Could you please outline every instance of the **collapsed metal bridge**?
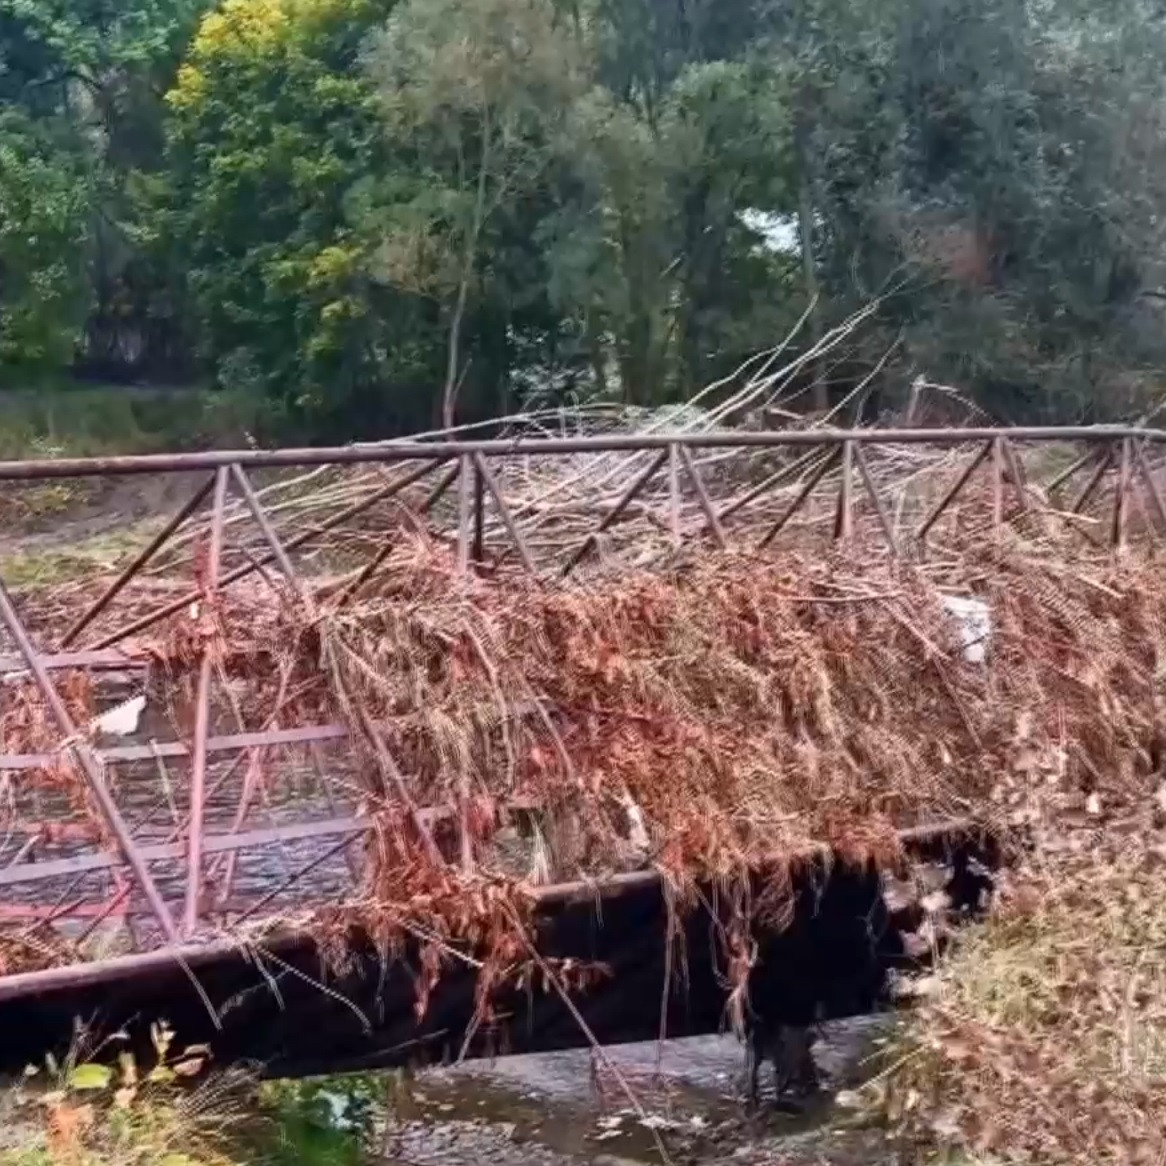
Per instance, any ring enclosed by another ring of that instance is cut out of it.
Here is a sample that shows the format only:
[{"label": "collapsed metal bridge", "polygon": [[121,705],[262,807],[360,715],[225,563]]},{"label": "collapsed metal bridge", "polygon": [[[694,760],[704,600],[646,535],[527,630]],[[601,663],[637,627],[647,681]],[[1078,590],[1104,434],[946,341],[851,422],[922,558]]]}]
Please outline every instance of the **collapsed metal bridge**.
[{"label": "collapsed metal bridge", "polygon": [[[579,585],[620,556],[640,570],[710,545],[747,553],[859,541],[881,555],[919,558],[943,542],[945,525],[967,522],[959,502],[979,488],[988,508],[987,538],[1014,524],[1067,526],[1092,553],[1162,533],[1166,520],[1157,466],[1166,431],[1091,427],[681,433],[398,442],[366,446],[0,463],[9,492],[60,481],[168,477],[190,493],[107,585],[76,587],[69,607],[39,608],[35,588],[0,587],[0,711],[19,685],[39,694],[45,722],[4,727],[0,769],[0,1026],[3,1061],[26,1059],[83,1016],[119,1024],[129,1014],[182,1017],[190,1034],[217,1035],[224,1052],[305,1067],[392,1063],[440,1044],[474,1056],[499,1035],[469,1033],[475,995],[468,969],[419,1028],[413,1015],[411,976],[357,952],[345,978],[325,984],[316,953],[295,922],[359,887],[371,824],[348,724],[289,720],[277,693],[265,715],[248,723],[207,646],[190,693],[173,687],[144,634],[171,621],[194,621],[231,587],[265,587],[277,603],[321,587],[341,606],[361,594],[408,530],[446,543],[456,570],[467,576],[515,567],[551,585]],[[510,1048],[655,1036],[663,1021],[641,1003],[659,995],[669,925],[661,880],[647,870],[535,891],[546,952],[609,964],[619,988],[594,991],[582,1007],[551,997],[510,1001]],[[807,970],[835,1014],[869,1007],[882,973],[906,955],[877,881],[867,872],[839,891],[843,939],[829,966],[855,957],[877,916],[876,968],[867,961],[858,980]],[[711,1031],[723,1022],[725,987],[699,918],[686,946],[694,956],[687,997],[667,1007],[669,1033]],[[948,859],[977,840],[967,824],[937,822],[906,831],[907,846]],[[393,794],[418,821],[458,827],[458,806],[414,806],[403,773]],[[806,928],[789,939],[798,960],[830,940],[807,905]],[[87,724],[71,712],[70,688],[82,685],[97,709]],[[79,775],[91,814],[82,812],[61,767]],[[282,920],[259,945],[246,940],[248,926]],[[317,1022],[332,1026],[332,1042],[304,1029]],[[258,781],[261,764],[279,780]],[[36,738],[35,750],[10,744]]]}]

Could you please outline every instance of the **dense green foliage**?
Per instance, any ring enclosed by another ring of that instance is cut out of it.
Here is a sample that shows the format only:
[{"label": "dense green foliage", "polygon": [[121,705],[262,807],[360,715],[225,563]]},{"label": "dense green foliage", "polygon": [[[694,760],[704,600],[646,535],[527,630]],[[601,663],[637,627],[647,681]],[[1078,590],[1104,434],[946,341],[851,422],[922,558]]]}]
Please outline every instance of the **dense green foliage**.
[{"label": "dense green foliage", "polygon": [[889,403],[917,376],[955,383],[1004,419],[1107,417],[1152,407],[1165,348],[1158,290],[1165,251],[1158,176],[1166,171],[1166,8],[1154,0],[868,0],[290,0],[0,0],[0,373],[20,381],[67,370],[116,379],[200,379],[265,400],[283,422],[333,437],[397,430],[512,411],[526,402],[603,395],[642,405],[683,398],[779,340],[813,302],[800,345],[875,297],[883,297],[877,326],[862,333],[846,375],[895,349],[881,379]]}]

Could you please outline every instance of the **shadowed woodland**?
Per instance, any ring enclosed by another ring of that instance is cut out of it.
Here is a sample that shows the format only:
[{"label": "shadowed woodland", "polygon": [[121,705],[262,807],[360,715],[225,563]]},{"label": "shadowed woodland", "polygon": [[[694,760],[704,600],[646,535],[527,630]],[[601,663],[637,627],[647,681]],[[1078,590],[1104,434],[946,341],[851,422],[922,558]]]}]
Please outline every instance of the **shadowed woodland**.
[{"label": "shadowed woodland", "polygon": [[878,320],[849,346],[808,368],[788,408],[819,410],[878,365],[878,408],[902,407],[915,379],[954,385],[999,420],[1105,420],[1154,410],[1161,362],[1163,110],[1166,16],[1155,1],[1016,0],[700,0],[685,4],[644,0],[224,0],[1,0],[0,26],[0,365],[6,386],[72,378],[206,384],[261,405],[258,430],[342,439],[400,432],[595,398],[645,406],[681,400],[780,340],[809,309],[801,345],[877,299]]}]

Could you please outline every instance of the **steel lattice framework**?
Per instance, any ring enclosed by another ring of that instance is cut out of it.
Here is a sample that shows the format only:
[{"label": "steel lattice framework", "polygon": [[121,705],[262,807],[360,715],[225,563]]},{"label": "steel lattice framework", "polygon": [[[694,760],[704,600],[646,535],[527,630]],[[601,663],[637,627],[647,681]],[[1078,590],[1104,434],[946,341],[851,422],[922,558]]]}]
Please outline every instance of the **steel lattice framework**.
[{"label": "steel lattice framework", "polygon": [[[7,827],[0,829],[0,924],[33,933],[50,926],[76,944],[91,943],[118,922],[120,947],[100,954],[159,960],[178,950],[209,952],[242,923],[335,900],[358,880],[368,819],[359,815],[345,724],[216,722],[210,693],[217,680],[210,650],[201,659],[189,715],[106,742],[71,714],[59,677],[82,672],[110,704],[139,689],[153,659],[141,649],[141,633],[254,576],[270,582],[273,567],[294,596],[305,590],[305,558],[327,533],[344,530],[391,502],[448,540],[459,573],[508,558],[547,582],[563,585],[613,539],[659,538],[666,549],[706,545],[762,551],[811,527],[836,542],[869,537],[889,556],[919,556],[979,473],[986,484],[993,529],[1042,515],[1066,524],[1094,547],[1119,551],[1131,539],[1166,531],[1166,509],[1155,468],[1166,431],[1125,427],[823,430],[412,442],[341,448],[252,450],[130,457],[0,462],[0,481],[12,483],[154,475],[200,476],[192,493],[105,589],[57,629],[32,629],[23,596],[0,583],[0,621],[8,635],[0,673],[6,683],[30,683],[40,695],[57,744],[34,753],[0,753],[0,781],[8,804]],[[616,490],[589,506],[567,539],[542,541],[531,522],[530,465],[617,456],[631,466]],[[381,475],[353,501],[338,502],[308,524],[294,507],[272,507],[264,500],[269,483],[291,473],[344,473],[347,466]],[[190,586],[148,589],[152,603],[121,607],[184,529],[205,524]],[[23,790],[22,775],[52,772],[66,756],[76,766],[100,820],[92,825],[50,789]],[[341,603],[372,579],[393,548],[392,532],[371,524],[359,530],[363,561],[350,563],[339,594]],[[894,450],[946,451],[927,495],[896,489]],[[92,969],[49,967],[0,979],[0,998],[93,974]],[[278,789],[254,780],[260,762],[277,758]],[[1060,450],[1055,471],[1043,479],[1035,468],[1048,446]],[[451,810],[421,806],[419,815],[434,822]],[[547,901],[573,894],[571,886],[545,890]],[[247,521],[252,542],[231,547]],[[734,474],[735,459],[751,459],[749,474]],[[512,488],[520,478],[527,486],[521,501]]]}]

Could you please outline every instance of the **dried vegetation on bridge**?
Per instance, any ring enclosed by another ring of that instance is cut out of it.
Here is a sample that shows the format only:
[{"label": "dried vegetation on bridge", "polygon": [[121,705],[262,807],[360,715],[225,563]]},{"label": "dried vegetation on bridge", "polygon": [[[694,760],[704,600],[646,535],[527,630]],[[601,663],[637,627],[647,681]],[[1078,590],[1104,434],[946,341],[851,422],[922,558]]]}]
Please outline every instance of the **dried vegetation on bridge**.
[{"label": "dried vegetation on bridge", "polygon": [[[191,699],[205,644],[212,643],[232,704],[247,725],[344,722],[363,750],[361,810],[378,820],[373,874],[352,907],[370,920],[403,919],[415,894],[430,917],[435,893],[457,904],[447,935],[467,924],[458,888],[493,878],[560,882],[657,865],[681,887],[695,878],[733,878],[760,867],[777,871],[825,846],[841,856],[895,863],[898,829],[954,816],[1040,830],[1121,815],[1144,803],[1159,749],[1159,646],[1166,623],[1166,592],[1150,562],[1082,559],[1063,545],[1010,533],[995,541],[978,536],[973,530],[914,566],[859,552],[697,553],[651,571],[607,572],[573,588],[547,587],[514,569],[467,580],[457,575],[450,550],[421,533],[406,533],[356,600],[337,605],[335,583],[275,604],[267,587],[223,591],[194,621],[184,612],[144,645],[171,700]],[[977,593],[993,610],[989,668],[964,660],[958,626],[940,605],[943,592]],[[11,753],[53,749],[58,739],[30,685],[4,711],[4,738]],[[537,835],[518,868],[493,836],[517,812]],[[69,689],[79,723],[91,716],[84,684]],[[54,772],[84,804],[85,788],[67,766]],[[56,601],[40,594],[27,599],[47,614]]]}]

